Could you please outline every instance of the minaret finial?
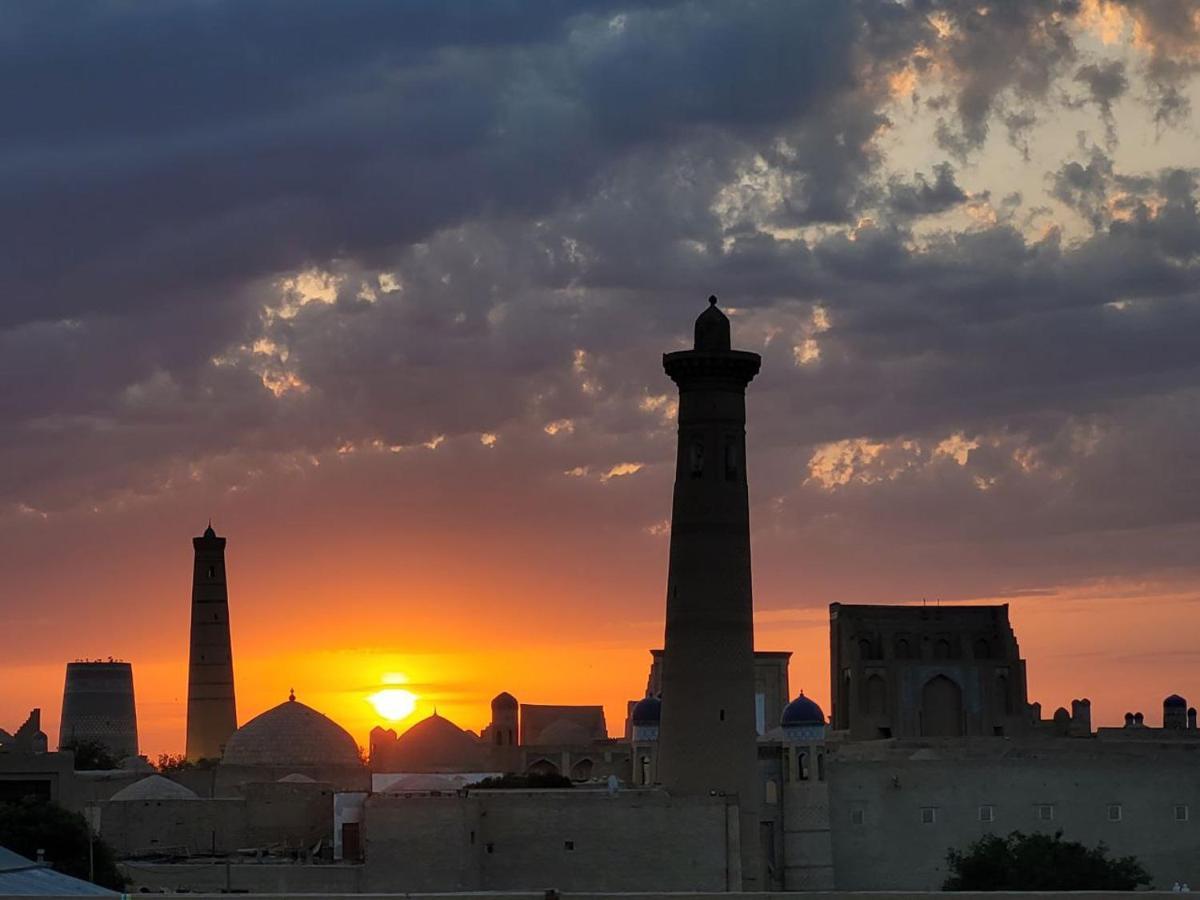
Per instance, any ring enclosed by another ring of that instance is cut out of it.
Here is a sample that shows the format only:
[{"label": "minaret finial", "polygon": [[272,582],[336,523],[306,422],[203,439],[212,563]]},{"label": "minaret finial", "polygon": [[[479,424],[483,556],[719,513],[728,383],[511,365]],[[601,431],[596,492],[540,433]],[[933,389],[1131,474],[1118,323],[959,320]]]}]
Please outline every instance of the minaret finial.
[{"label": "minaret finial", "polygon": [[715,306],[717,303],[717,295],[710,295],[708,301],[711,305]]},{"label": "minaret finial", "polygon": [[289,696],[288,698],[289,702],[294,702],[296,698],[295,697],[295,693],[294,688],[289,688]]}]

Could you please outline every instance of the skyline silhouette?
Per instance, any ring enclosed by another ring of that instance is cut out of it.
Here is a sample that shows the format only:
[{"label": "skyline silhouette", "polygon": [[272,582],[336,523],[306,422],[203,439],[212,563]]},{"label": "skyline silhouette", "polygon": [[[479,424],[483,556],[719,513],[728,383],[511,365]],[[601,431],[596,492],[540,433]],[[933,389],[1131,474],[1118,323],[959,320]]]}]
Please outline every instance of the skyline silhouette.
[{"label": "skyline silhouette", "polygon": [[16,727],[34,706],[55,726],[67,661],[114,657],[132,662],[144,752],[183,752],[192,540],[209,520],[226,537],[239,722],[297,695],[341,722],[362,745],[381,715],[369,698],[391,688],[415,695],[410,724],[433,710],[478,731],[499,690],[531,703],[602,703],[611,727],[643,689],[649,649],[661,646],[676,408],[660,353],[689,346],[698,303],[717,293],[742,347],[764,358],[747,407],[757,647],[793,651],[792,684],[829,708],[828,603],[1008,602],[1028,665],[1029,696],[1051,709],[1090,696],[1095,723],[1112,725],[1176,692],[1193,695],[1200,605],[1200,375],[1194,345],[1200,325],[1200,158],[1193,135],[1200,94],[1200,15],[1189,2],[959,5],[790,2],[745,4],[519,3],[460,18],[434,4],[282,7],[234,4],[208,19],[191,6],[100,8],[71,18],[37,5],[13,22],[7,83],[34,86],[12,96],[0,215],[8,239],[0,272],[0,354],[4,371],[0,537],[6,549],[1,607],[0,725]]}]

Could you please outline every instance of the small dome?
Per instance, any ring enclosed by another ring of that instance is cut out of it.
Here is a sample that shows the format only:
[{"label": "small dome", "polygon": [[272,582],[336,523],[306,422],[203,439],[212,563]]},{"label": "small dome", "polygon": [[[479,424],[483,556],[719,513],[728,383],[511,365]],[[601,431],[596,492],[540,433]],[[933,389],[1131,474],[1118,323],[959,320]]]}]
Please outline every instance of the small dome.
[{"label": "small dome", "polygon": [[361,766],[357,744],[351,735],[329,718],[300,702],[290,699],[252,719],[236,731],[228,740],[222,760],[222,764],[242,766],[268,766],[280,768],[315,766]]},{"label": "small dome", "polygon": [[109,801],[189,800],[198,799],[198,795],[186,787],[155,773],[126,787],[112,795]]},{"label": "small dome", "polygon": [[717,300],[716,296],[709,296],[709,306],[696,320],[694,331],[694,349],[705,351],[729,351],[731,347],[731,335],[729,318],[717,307]]},{"label": "small dome", "polygon": [[825,716],[819,705],[801,693],[798,697],[787,705],[782,714],[780,724],[785,727],[792,726],[804,726],[825,725]]},{"label": "small dome", "polygon": [[493,710],[506,709],[517,709],[519,704],[516,698],[508,692],[500,692],[491,702],[491,707]]},{"label": "small dome", "polygon": [[1070,713],[1063,707],[1058,707],[1053,714],[1053,721],[1062,723],[1069,722],[1071,718]]},{"label": "small dome", "polygon": [[203,537],[207,539],[211,539],[216,537],[216,534],[210,522],[203,533]]},{"label": "small dome", "polygon": [[1169,707],[1186,708],[1187,704],[1186,700],[1177,694],[1172,694],[1165,698],[1163,702],[1163,707]]},{"label": "small dome", "polygon": [[301,773],[292,773],[277,779],[281,783],[294,783],[315,784],[316,780]]},{"label": "small dome", "polygon": [[647,696],[635,704],[632,709],[630,715],[631,724],[637,726],[658,725],[661,717],[661,700],[653,696]]}]

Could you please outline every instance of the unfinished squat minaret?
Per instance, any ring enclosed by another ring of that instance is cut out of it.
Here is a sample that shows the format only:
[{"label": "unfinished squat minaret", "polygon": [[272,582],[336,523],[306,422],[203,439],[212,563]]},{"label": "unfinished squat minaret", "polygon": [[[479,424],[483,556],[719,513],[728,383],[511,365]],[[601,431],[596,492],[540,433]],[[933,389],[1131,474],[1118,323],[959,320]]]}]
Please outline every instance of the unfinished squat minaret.
[{"label": "unfinished squat minaret", "polygon": [[195,557],[193,579],[187,718],[186,755],[188,760],[221,758],[225,743],[237,727],[229,619],[228,597],[224,554],[226,539],[217,536],[210,523],[201,537],[193,538]]},{"label": "unfinished squat minaret", "polygon": [[760,355],[731,349],[730,323],[711,296],[709,308],[696,320],[694,349],[664,354],[664,369],[679,388],[677,464],[672,513],[657,775],[664,787],[672,793],[736,795],[740,812],[741,873],[730,878],[729,890],[761,891],[753,624],[748,498],[745,459],[745,389],[760,369]]}]

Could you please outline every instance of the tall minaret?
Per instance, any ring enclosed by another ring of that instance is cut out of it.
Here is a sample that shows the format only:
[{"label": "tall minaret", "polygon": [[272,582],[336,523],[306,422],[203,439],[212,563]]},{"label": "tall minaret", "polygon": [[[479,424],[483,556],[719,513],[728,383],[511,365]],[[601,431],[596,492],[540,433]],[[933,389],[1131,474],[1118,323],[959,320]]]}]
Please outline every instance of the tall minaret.
[{"label": "tall minaret", "polygon": [[186,746],[186,759],[220,758],[228,737],[237,729],[225,562],[224,555],[226,539],[216,535],[210,523],[201,537],[193,538],[195,557],[193,578]]},{"label": "tall minaret", "polygon": [[677,461],[673,501],[657,772],[663,786],[674,793],[737,795],[740,812],[741,878],[731,878],[729,890],[761,890],[757,748],[748,495],[745,462],[745,388],[760,369],[760,355],[731,349],[730,322],[710,296],[710,305],[695,322],[694,350],[664,354],[664,368],[680,390]]}]

